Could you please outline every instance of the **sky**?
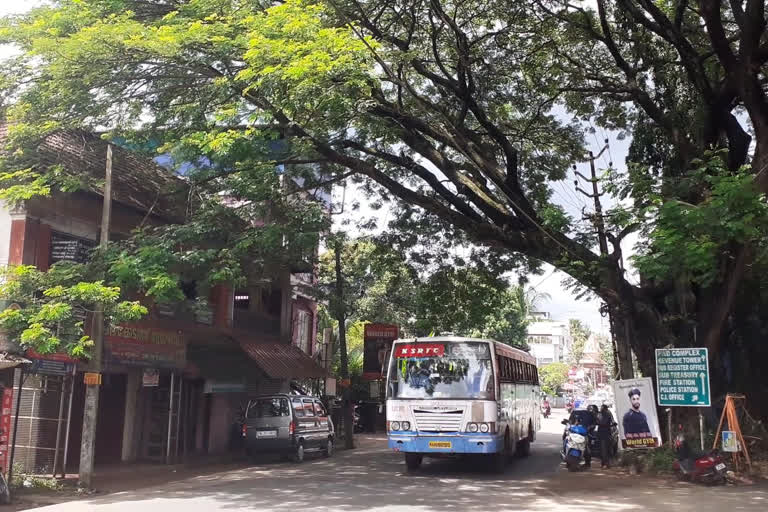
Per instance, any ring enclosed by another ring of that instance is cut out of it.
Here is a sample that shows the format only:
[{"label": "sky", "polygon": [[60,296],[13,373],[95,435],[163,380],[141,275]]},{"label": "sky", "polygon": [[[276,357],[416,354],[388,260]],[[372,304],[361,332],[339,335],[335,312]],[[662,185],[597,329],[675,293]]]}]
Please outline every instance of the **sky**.
[{"label": "sky", "polygon": [[[545,264],[544,274],[538,276],[529,276],[530,285],[538,291],[549,295],[552,299],[541,302],[538,309],[549,312],[556,321],[574,318],[585,321],[593,331],[608,333],[608,321],[599,314],[599,302],[595,300],[578,300],[561,284],[566,275]],[[596,154],[602,147],[604,138],[610,138],[610,152],[606,152],[597,162],[598,169],[605,169],[612,160],[615,167],[621,171],[625,171],[624,163],[629,143],[629,138],[622,141],[617,140],[614,134],[608,134],[597,128],[596,133],[587,135],[588,148]],[[571,171],[566,180],[552,184],[554,191],[553,200],[565,208],[566,212],[575,218],[581,218],[583,206],[587,214],[594,211],[592,200],[585,197],[574,190],[573,181],[574,177]],[[0,16],[23,12],[43,2],[40,0],[0,0]],[[362,211],[352,214],[358,216],[363,215],[368,216],[377,215],[384,224],[387,218],[386,210],[375,212],[363,205]],[[349,187],[344,198],[347,205],[346,212],[352,212],[348,206],[355,198],[354,188]],[[625,255],[630,254],[635,240],[629,237],[623,245]],[[10,55],[12,51],[10,47],[0,45],[0,58]],[[589,167],[587,163],[580,163],[577,168],[582,174],[589,175]],[[344,220],[344,215],[334,217],[337,224]],[[604,208],[611,205],[607,197],[604,201]],[[337,190],[337,199],[341,200],[341,193]],[[365,202],[363,198],[359,197],[361,204]]]}]

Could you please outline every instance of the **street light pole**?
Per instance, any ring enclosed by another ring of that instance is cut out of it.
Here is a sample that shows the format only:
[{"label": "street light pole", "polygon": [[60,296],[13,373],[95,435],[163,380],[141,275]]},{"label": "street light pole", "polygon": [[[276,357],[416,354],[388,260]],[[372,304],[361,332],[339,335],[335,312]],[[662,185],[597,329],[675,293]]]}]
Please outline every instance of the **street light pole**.
[{"label": "street light pole", "polygon": [[[92,489],[96,434],[100,388],[100,383],[87,385],[83,420],[82,443],[80,456],[79,477],[80,486],[87,489]],[[99,248],[104,251],[108,244],[111,215],[112,175],[112,144],[107,144],[106,165]],[[102,304],[97,304],[92,318],[92,327],[91,332],[94,343],[91,369],[99,374],[102,370],[104,324],[104,308]]]}]

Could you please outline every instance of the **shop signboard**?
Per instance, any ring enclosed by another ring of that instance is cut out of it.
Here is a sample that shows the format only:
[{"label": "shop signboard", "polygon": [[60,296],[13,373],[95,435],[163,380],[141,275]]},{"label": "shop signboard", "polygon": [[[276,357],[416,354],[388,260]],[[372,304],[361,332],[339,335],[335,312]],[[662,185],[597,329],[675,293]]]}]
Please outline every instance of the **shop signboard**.
[{"label": "shop signboard", "polygon": [[73,364],[61,361],[41,359],[31,359],[32,363],[27,371],[32,374],[65,376],[71,374],[73,369]]},{"label": "shop signboard", "polygon": [[245,384],[241,382],[229,382],[212,379],[206,379],[204,385],[204,393],[208,394],[223,393],[237,393],[246,392]]},{"label": "shop signboard", "polygon": [[105,338],[105,359],[108,364],[115,364],[153,368],[183,369],[186,365],[186,341],[182,331],[165,330],[151,327],[113,325],[108,328]]},{"label": "shop signboard", "polygon": [[396,325],[370,323],[365,325],[364,330],[364,347],[363,378],[370,380],[380,379],[382,375],[382,370],[387,363],[386,359],[392,346],[393,341],[399,337],[399,327]]}]

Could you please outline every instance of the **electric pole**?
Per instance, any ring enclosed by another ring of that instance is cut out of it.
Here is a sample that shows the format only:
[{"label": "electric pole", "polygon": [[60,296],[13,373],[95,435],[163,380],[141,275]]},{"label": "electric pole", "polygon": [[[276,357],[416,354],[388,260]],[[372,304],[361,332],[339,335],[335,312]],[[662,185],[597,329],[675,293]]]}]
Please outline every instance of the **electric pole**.
[{"label": "electric pole", "polygon": [[[628,315],[620,313],[615,306],[607,304],[609,319],[612,335],[614,339],[615,358],[618,366],[618,374],[620,379],[630,379],[634,377],[630,340],[630,327]],[[603,258],[608,258],[609,255],[606,230],[600,198],[603,194],[599,189],[598,185],[599,179],[596,172],[595,161],[609,148],[607,138],[605,144],[596,156],[591,150],[587,159],[590,165],[591,174],[589,178],[582,174],[573,166],[575,176],[592,184],[592,194],[580,188],[578,179],[574,180],[576,191],[594,200],[595,215],[585,216],[592,221],[597,231],[600,253]],[[621,280],[624,262],[620,262],[617,272],[617,283]],[[619,323],[623,324],[623,337],[619,332]]]},{"label": "electric pole", "polygon": [[[82,439],[79,470],[79,483],[81,487],[91,490],[94,464],[96,432],[99,402],[100,382],[96,384],[87,384],[84,409]],[[104,251],[108,244],[111,215],[112,173],[112,145],[107,143],[105,180],[104,187],[99,249]],[[104,308],[103,304],[97,304],[94,309],[91,332],[94,343],[92,360],[90,365],[91,371],[100,374],[102,370],[104,327]]]}]

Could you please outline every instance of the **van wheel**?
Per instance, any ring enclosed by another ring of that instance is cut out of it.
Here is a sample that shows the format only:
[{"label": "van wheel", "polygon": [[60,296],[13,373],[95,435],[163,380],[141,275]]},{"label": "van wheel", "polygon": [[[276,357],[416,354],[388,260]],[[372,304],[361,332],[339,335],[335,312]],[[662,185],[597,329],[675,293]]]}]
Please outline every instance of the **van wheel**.
[{"label": "van wheel", "polygon": [[304,461],[305,452],[304,447],[304,441],[299,441],[294,451],[293,458],[293,462],[300,463]]},{"label": "van wheel", "polygon": [[327,441],[326,447],[323,453],[324,457],[330,457],[333,455],[334,445],[333,440],[329,437]]},{"label": "van wheel", "polygon": [[417,453],[405,453],[405,460],[408,471],[413,471],[418,470],[422,463],[423,459],[422,455]]}]

